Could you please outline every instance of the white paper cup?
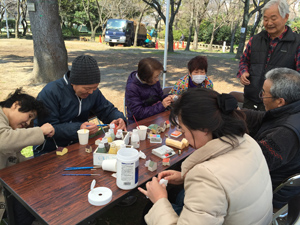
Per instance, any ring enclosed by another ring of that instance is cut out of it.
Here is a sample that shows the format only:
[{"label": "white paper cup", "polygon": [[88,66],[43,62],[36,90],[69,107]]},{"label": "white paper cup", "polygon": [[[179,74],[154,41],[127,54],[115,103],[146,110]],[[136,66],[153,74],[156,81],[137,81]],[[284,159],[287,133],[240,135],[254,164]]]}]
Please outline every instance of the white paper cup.
[{"label": "white paper cup", "polygon": [[89,136],[89,130],[87,129],[81,129],[77,131],[78,135],[78,137],[80,145],[84,145],[88,144]]},{"label": "white paper cup", "polygon": [[136,128],[138,131],[140,141],[147,139],[146,138],[147,131],[148,127],[143,125],[138,125],[140,126]]}]

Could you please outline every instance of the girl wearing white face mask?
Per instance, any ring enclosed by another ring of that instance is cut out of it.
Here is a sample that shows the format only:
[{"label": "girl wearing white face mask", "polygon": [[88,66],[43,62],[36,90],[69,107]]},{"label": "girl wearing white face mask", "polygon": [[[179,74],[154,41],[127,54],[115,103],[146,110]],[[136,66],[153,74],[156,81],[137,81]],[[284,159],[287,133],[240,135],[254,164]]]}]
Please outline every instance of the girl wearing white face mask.
[{"label": "girl wearing white face mask", "polygon": [[171,90],[170,94],[182,95],[181,94],[186,91],[190,88],[198,88],[196,87],[204,88],[213,89],[213,82],[206,76],[208,64],[207,63],[207,58],[203,56],[196,56],[188,62],[188,65],[187,65],[189,73],[183,77],[179,79]]}]

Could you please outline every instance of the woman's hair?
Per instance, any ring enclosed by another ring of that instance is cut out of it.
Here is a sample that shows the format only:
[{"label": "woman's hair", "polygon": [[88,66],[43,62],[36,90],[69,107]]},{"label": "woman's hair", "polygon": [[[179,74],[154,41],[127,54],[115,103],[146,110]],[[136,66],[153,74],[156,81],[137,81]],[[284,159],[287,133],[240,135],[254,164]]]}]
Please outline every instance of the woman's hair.
[{"label": "woman's hair", "polygon": [[42,102],[37,100],[32,96],[29,95],[22,91],[22,88],[17,88],[14,93],[9,94],[6,100],[0,102],[0,106],[3,108],[11,108],[14,103],[17,102],[20,107],[19,110],[19,112],[24,112],[36,111],[38,118],[42,118],[46,116],[47,116],[47,111]]},{"label": "woman's hair", "polygon": [[233,146],[237,145],[237,140],[235,136],[243,136],[247,132],[248,132],[245,120],[245,114],[239,110],[237,110],[237,100],[232,95],[226,94],[220,94],[217,92],[209,89],[200,88],[190,89],[181,95],[178,100],[174,102],[170,116],[170,120],[173,125],[178,125],[178,116],[183,124],[190,130],[198,130],[212,133],[213,138],[219,138],[223,141],[221,137],[226,136],[230,140],[229,144]]},{"label": "woman's hair", "polygon": [[207,60],[208,59],[204,56],[197,56],[193,58],[188,62],[187,67],[190,73],[190,75],[193,71],[198,69],[205,70],[206,74],[207,72],[208,65]]},{"label": "woman's hair", "polygon": [[158,60],[148,57],[150,58],[145,58],[141,60],[140,61],[138,65],[138,75],[141,80],[147,83],[149,83],[151,82],[154,71],[159,70],[163,70],[163,66]]}]

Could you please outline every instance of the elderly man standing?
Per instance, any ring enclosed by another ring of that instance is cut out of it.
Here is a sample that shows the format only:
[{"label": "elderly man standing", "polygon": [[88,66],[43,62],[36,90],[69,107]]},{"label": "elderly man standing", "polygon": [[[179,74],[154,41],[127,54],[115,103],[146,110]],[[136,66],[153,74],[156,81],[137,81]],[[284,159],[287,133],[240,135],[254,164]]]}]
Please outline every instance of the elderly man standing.
[{"label": "elderly man standing", "polygon": [[289,17],[289,6],[285,0],[270,0],[263,8],[263,23],[265,30],[250,38],[245,51],[240,60],[239,69],[237,76],[242,84],[244,85],[244,103],[243,107],[246,108],[258,110],[264,110],[264,106],[262,102],[258,97],[259,92],[263,85],[266,72],[274,68],[285,67],[300,71],[300,35],[293,32],[290,27],[285,25]]},{"label": "elderly man standing", "polygon": [[44,145],[39,146],[34,152],[35,156],[55,150],[57,146],[65,147],[73,143],[78,142],[77,130],[82,129],[88,129],[91,135],[98,131],[97,125],[87,122],[91,111],[95,115],[105,123],[116,123],[119,129],[126,129],[125,117],[113,104],[106,99],[98,88],[100,81],[100,71],[96,60],[92,57],[88,55],[80,55],[73,61],[71,71],[68,71],[62,78],[47,84],[38,95],[37,99],[43,102],[49,111],[49,115],[45,120],[34,121],[38,125],[43,124],[47,121],[49,123],[55,128],[56,133],[52,138],[48,138]]},{"label": "elderly man standing", "polygon": [[[276,68],[267,72],[265,81],[259,97],[262,99],[266,112],[251,110],[245,110],[249,130],[252,137],[257,141],[261,148],[266,159],[270,172],[273,188],[273,190],[284,180],[290,176],[300,172],[300,74],[294,70],[286,68]],[[273,196],[273,208],[280,208],[287,202],[290,197],[300,192],[300,189],[287,188],[283,188]]]}]

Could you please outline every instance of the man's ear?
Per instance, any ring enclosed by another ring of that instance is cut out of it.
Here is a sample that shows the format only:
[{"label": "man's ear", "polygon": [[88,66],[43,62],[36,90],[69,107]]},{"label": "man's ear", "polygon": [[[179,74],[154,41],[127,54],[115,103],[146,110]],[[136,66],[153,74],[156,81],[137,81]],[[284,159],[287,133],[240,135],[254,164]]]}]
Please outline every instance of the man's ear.
[{"label": "man's ear", "polygon": [[282,106],[286,105],[286,102],[284,98],[279,98],[277,99],[278,107],[282,107]]}]

